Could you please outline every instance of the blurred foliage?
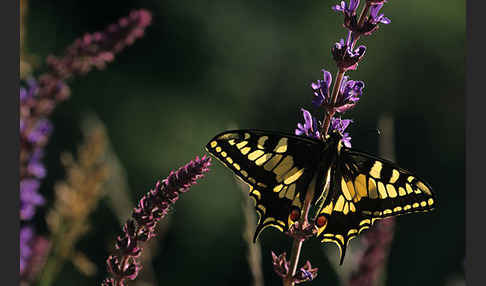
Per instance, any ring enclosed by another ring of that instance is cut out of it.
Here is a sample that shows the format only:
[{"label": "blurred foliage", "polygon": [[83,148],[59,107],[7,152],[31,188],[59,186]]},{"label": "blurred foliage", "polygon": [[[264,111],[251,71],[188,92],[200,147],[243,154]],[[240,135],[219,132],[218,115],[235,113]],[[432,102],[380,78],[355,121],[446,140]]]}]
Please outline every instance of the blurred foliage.
[{"label": "blurred foliage", "polygon": [[[166,177],[170,170],[205,152],[203,147],[211,137],[233,124],[243,128],[271,129],[292,132],[297,122],[301,120],[300,107],[310,108],[311,95],[310,82],[322,77],[319,69],[324,68],[335,72],[330,52],[333,43],[345,36],[341,17],[329,8],[337,1],[133,1],[29,1],[24,43],[26,52],[43,59],[50,53],[59,53],[75,38],[85,33],[100,30],[134,8],[147,8],[153,12],[153,24],[147,31],[146,36],[124,52],[104,71],[92,73],[72,83],[72,98],[60,106],[54,115],[55,130],[47,152],[48,175],[41,192],[52,202],[54,182],[66,176],[58,159],[60,152],[74,149],[81,140],[79,125],[83,111],[95,111],[105,124],[114,148],[127,171],[133,201],[145,193],[156,180]],[[373,131],[381,114],[388,113],[395,118],[396,161],[404,167],[415,171],[434,186],[438,197],[438,210],[431,214],[411,215],[397,218],[396,237],[392,246],[387,275],[388,285],[443,285],[451,273],[463,274],[462,264],[465,253],[464,216],[464,105],[465,1],[445,0],[440,2],[415,0],[403,1],[389,0],[382,11],[394,22],[382,26],[376,34],[360,42],[368,46],[367,55],[357,71],[348,73],[352,78],[366,81],[365,95],[355,109],[347,114],[355,120],[351,127],[353,147],[377,153],[378,138]],[[246,258],[246,245],[240,233],[244,224],[240,193],[233,181],[231,173],[215,162],[212,172],[181,201],[171,215],[172,225],[157,249],[162,254],[154,257],[154,268],[161,284],[196,285],[249,285],[251,277]],[[104,201],[92,215],[92,228],[77,246],[101,269],[120,227],[113,211]],[[288,251],[291,241],[273,228],[264,232],[261,237],[265,284],[272,285],[281,283],[272,270],[270,251]],[[312,241],[303,246],[304,256],[320,268],[319,276],[311,285],[337,285],[337,278],[321,249],[336,246]],[[85,277],[67,264],[54,285],[81,285],[99,283],[104,275],[102,270],[94,277]]]}]

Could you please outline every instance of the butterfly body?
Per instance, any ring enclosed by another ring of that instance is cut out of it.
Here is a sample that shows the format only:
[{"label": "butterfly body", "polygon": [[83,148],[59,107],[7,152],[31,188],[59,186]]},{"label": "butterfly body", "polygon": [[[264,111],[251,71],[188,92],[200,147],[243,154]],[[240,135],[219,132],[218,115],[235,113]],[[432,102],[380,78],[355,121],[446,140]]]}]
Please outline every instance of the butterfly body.
[{"label": "butterfly body", "polygon": [[370,227],[377,220],[385,217],[416,212],[431,211],[435,206],[435,199],[430,186],[421,179],[391,162],[357,150],[345,147],[339,133],[332,133],[325,141],[312,138],[270,131],[252,130],[235,130],[221,133],[216,136],[206,145],[206,149],[245,182],[250,186],[249,194],[255,201],[255,207],[260,216],[254,239],[267,227],[273,227],[286,232],[301,216],[306,195],[310,190],[314,190],[311,205],[314,210],[315,224],[318,228],[317,238],[323,242],[334,242],[340,250],[342,263],[348,242],[362,231]]}]

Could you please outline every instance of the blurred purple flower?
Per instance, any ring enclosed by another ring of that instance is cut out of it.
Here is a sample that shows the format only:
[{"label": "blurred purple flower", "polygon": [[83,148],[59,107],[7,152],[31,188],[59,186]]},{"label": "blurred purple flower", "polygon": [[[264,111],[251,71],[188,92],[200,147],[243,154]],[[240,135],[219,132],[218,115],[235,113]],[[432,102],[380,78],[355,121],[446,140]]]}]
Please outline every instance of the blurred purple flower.
[{"label": "blurred purple flower", "polygon": [[349,134],[350,133],[345,132],[345,130],[349,125],[349,124],[353,122],[351,119],[343,119],[335,117],[331,118],[331,123],[330,130],[339,132],[342,136],[342,140],[345,146],[349,148],[351,148],[351,141],[350,143],[351,138]]},{"label": "blurred purple flower", "polygon": [[[28,239],[20,237],[21,244],[20,253],[21,251],[21,285],[33,285],[38,275],[43,268],[44,265],[51,246],[49,241],[45,237],[39,236],[35,236],[31,230],[30,233],[26,235]],[[29,226],[24,228],[30,228]],[[23,240],[26,243],[22,243]],[[22,256],[23,252],[24,256]]]},{"label": "blurred purple flower", "polygon": [[338,67],[341,71],[356,70],[358,64],[364,56],[366,49],[367,48],[363,45],[360,46],[353,51],[350,48],[348,44],[344,42],[344,39],[342,39],[334,45],[331,51],[334,59]]},{"label": "blurred purple flower", "polygon": [[20,233],[20,274],[23,274],[26,269],[27,264],[30,256],[31,256],[32,252],[31,243],[32,243],[33,235],[34,235],[31,227],[25,226],[21,228]]},{"label": "blurred purple flower", "polygon": [[[20,207],[19,216],[21,221],[27,221],[33,218],[37,207],[44,204],[44,199],[38,192],[40,184],[39,180],[47,174],[42,163],[43,149],[53,128],[47,118],[39,117],[34,109],[39,101],[39,85],[34,79],[30,79],[19,89],[20,97],[20,166],[20,183],[19,187]],[[34,239],[34,230],[30,227],[25,226],[21,228],[20,239],[20,273],[23,274],[26,270],[27,265],[30,265],[29,261],[32,254],[32,242]]]},{"label": "blurred purple flower", "polygon": [[44,204],[44,198],[37,192],[40,184],[37,179],[23,179],[20,183],[20,220],[30,220],[33,216],[35,212],[35,207]]},{"label": "blurred purple flower", "polygon": [[123,234],[118,237],[115,245],[119,255],[110,255],[106,261],[108,270],[112,277],[105,279],[102,283],[103,286],[114,285],[124,285],[124,281],[128,279],[133,280],[136,278],[142,266],[137,262],[136,258],[140,256],[142,250],[139,243],[144,242],[155,236],[155,227],[158,221],[164,217],[168,212],[170,208],[179,198],[180,194],[188,191],[191,186],[195,184],[198,179],[202,178],[204,173],[208,172],[211,164],[211,158],[204,156],[200,158],[198,157],[176,171],[172,171],[166,179],[161,182],[157,182],[154,189],[150,190],[147,194],[142,197],[137,206],[133,211],[132,218],[127,221],[123,228]]},{"label": "blurred purple flower", "polygon": [[48,136],[49,136],[52,130],[52,125],[48,119],[42,118],[36,122],[36,125],[31,129],[29,134],[27,135],[27,139],[32,143],[36,143],[41,142],[47,140]]},{"label": "blurred purple flower", "polygon": [[[67,48],[65,54],[61,57],[49,56],[47,60],[49,71],[39,76],[38,81],[29,78],[20,89],[20,118],[19,122],[20,136],[20,179],[21,183],[20,192],[21,205],[20,220],[29,220],[35,215],[35,208],[44,202],[43,198],[37,192],[40,181],[46,174],[46,170],[42,162],[44,149],[52,132],[52,125],[48,118],[58,104],[68,98],[70,94],[70,90],[65,80],[88,72],[94,67],[101,69],[105,67],[107,63],[113,61],[115,55],[131,44],[137,39],[143,36],[145,29],[151,22],[151,13],[143,9],[130,12],[129,16],[122,18],[115,24],[108,26],[105,31],[86,35],[77,40]],[[27,261],[30,252],[22,249],[26,244],[21,242],[21,252],[24,251],[23,261]]]},{"label": "blurred purple flower", "polygon": [[358,256],[358,269],[352,274],[347,286],[367,286],[376,285],[380,273],[383,267],[389,252],[390,245],[393,239],[395,222],[393,218],[386,218],[376,223],[374,227],[364,234],[362,240],[364,244],[364,250],[360,258]]},{"label": "blurred purple flower", "polygon": [[126,17],[119,19],[117,23],[109,25],[103,32],[96,32],[92,34],[86,34],[82,37],[77,39],[72,45],[67,48],[66,53],[62,58],[57,58],[53,56],[48,57],[47,62],[49,66],[59,78],[66,79],[74,75],[85,74],[95,67],[99,69],[103,69],[107,63],[113,61],[115,55],[131,44],[137,39],[143,36],[145,30],[151,23],[152,15],[146,10],[142,9],[133,11]]},{"label": "blurred purple flower", "polygon": [[320,133],[318,130],[319,128],[317,123],[317,119],[310,114],[310,112],[302,108],[301,109],[304,119],[304,124],[298,123],[297,125],[297,129],[295,129],[295,134],[298,135],[303,135],[319,139],[320,137]]},{"label": "blurred purple flower", "polygon": [[313,83],[312,81],[311,86],[314,91],[315,96],[312,102],[315,107],[319,107],[324,103],[326,99],[329,101],[329,89],[332,81],[332,77],[331,73],[330,73],[324,69],[322,69],[323,75],[324,80],[317,80],[317,82]]}]

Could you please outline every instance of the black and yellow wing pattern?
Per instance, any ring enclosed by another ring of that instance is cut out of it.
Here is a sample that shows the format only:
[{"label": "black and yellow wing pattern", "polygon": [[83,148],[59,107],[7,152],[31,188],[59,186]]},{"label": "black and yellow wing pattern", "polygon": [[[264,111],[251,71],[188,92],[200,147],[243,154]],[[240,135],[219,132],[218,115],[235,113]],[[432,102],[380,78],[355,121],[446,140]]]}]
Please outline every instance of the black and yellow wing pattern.
[{"label": "black and yellow wing pattern", "polygon": [[343,147],[338,160],[331,170],[332,178],[329,194],[318,215],[323,217],[324,224],[319,227],[318,238],[323,242],[334,242],[340,250],[341,259],[340,263],[342,264],[347,246],[350,240],[366,229],[370,228],[375,221],[382,218],[416,212],[426,212],[435,209],[435,199],[430,185],[410,172],[399,167],[392,162],[371,155],[366,153]]},{"label": "black and yellow wing pattern", "polygon": [[245,182],[250,185],[250,196],[255,199],[255,207],[260,216],[254,238],[255,240],[265,227],[274,227],[282,231],[287,231],[294,221],[290,219],[291,212],[300,213],[307,188],[315,172],[315,167],[317,163],[315,154],[318,154],[320,145],[318,140],[280,133],[255,130],[237,130],[222,133],[216,136],[207,144],[206,149]]},{"label": "black and yellow wing pattern", "polygon": [[[426,212],[434,209],[436,201],[429,184],[412,173],[387,160],[343,146],[340,135],[335,133],[325,141],[282,133],[256,130],[236,130],[224,132],[216,136],[207,144],[206,149],[245,182],[250,186],[250,196],[255,199],[255,207],[260,216],[254,239],[267,227],[274,227],[284,232],[299,218],[306,192],[310,188],[315,188],[315,196],[312,201],[317,209],[314,222],[317,227],[317,237],[320,241],[336,243],[340,251],[342,264],[349,241],[364,230],[370,228],[377,219],[416,212]],[[325,184],[329,180],[329,189],[325,191]]]}]

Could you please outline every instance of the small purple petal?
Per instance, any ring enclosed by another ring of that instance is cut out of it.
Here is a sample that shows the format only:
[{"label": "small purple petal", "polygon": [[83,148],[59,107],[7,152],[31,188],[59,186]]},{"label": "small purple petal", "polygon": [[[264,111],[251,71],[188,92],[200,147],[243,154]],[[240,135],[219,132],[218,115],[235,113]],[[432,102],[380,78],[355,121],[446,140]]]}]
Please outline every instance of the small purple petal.
[{"label": "small purple petal", "polygon": [[383,4],[379,4],[375,5],[372,5],[370,9],[370,15],[373,19],[377,19],[376,18],[380,10],[383,6]]},{"label": "small purple petal", "polygon": [[345,42],[344,39],[341,38],[339,42],[339,43],[341,47],[345,46]]},{"label": "small purple petal", "polygon": [[332,78],[331,74],[327,71],[324,69],[322,69],[323,75],[323,80],[317,80],[317,82],[313,82],[312,81],[311,86],[314,91],[314,97],[312,101],[313,105],[316,107],[320,107],[325,101],[329,101],[329,89],[331,84]]},{"label": "small purple petal", "polygon": [[349,126],[349,124],[353,122],[351,119],[343,119],[345,120],[341,120],[341,124],[343,131]]},{"label": "small purple petal", "polygon": [[350,148],[352,147],[351,142],[350,143],[351,137],[350,138],[349,133],[344,133],[342,139],[343,143],[346,147]]},{"label": "small purple petal", "polygon": [[342,12],[344,11],[344,8],[340,5],[334,5],[333,7],[332,5],[332,10],[336,11],[337,13],[337,11]]},{"label": "small purple petal", "polygon": [[320,134],[318,130],[318,126],[316,118],[313,117],[310,113],[310,112],[302,108],[301,109],[304,119],[304,124],[298,123],[297,125],[297,129],[293,132],[297,135],[304,135],[310,137],[316,138],[320,138]]},{"label": "small purple petal", "polygon": [[343,78],[341,82],[340,88],[340,92],[342,95],[345,91],[346,86],[349,78],[349,76],[345,76],[347,75],[343,76]]},{"label": "small purple petal", "polygon": [[336,131],[342,134],[344,134],[345,129],[349,126],[349,124],[353,122],[351,119],[342,119],[337,117],[333,117],[331,121],[331,131]]},{"label": "small purple petal", "polygon": [[371,5],[370,12],[371,22],[374,26],[375,25],[379,23],[387,24],[391,23],[391,20],[388,18],[383,15],[385,14],[378,14],[380,10],[383,6],[383,4],[377,4],[372,6]]},{"label": "small purple petal", "polygon": [[315,96],[312,101],[312,104],[316,107],[320,107],[324,101],[325,99],[321,94],[315,93],[314,92]]},{"label": "small purple petal", "polygon": [[332,81],[332,77],[331,73],[327,71],[324,69],[322,69],[324,81],[327,85],[328,89],[330,86]]},{"label": "small purple petal", "polygon": [[348,10],[349,8],[349,11],[355,12],[357,8],[359,5],[360,1],[358,0],[350,0],[349,6]]},{"label": "small purple petal", "polygon": [[357,56],[361,57],[363,56],[366,50],[366,46],[362,45],[360,45],[357,49],[356,48],[354,52]]},{"label": "small purple petal", "polygon": [[302,113],[303,111],[304,122],[305,120],[304,127],[304,128],[308,129],[312,128],[312,117],[309,111],[305,110],[306,109],[301,109]]},{"label": "small purple petal", "polygon": [[380,23],[385,24],[390,24],[391,22],[392,21],[388,18],[384,16],[383,16],[380,21]]}]

